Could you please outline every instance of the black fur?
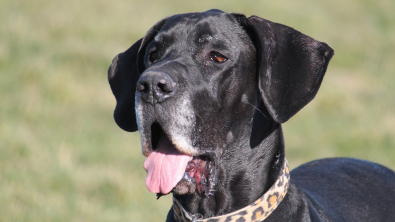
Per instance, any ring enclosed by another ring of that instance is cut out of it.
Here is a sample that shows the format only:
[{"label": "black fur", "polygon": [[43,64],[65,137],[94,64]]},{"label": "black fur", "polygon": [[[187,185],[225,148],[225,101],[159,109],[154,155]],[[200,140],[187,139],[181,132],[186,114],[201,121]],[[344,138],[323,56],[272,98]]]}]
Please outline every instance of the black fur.
[{"label": "black fur", "polygon": [[[212,154],[216,169],[216,183],[214,195],[207,198],[196,193],[186,194],[173,193],[190,213],[199,213],[206,217],[222,215],[247,206],[267,191],[277,178],[279,168],[284,160],[284,143],[281,125],[313,99],[319,88],[329,62],[334,53],[328,45],[317,41],[289,27],[254,16],[248,18],[239,14],[230,14],[217,10],[211,10],[206,12],[177,15],[164,19],[152,27],[143,39],[138,41],[129,49],[115,58],[109,69],[108,76],[112,90],[117,100],[114,118],[118,125],[126,131],[136,131],[138,127],[142,137],[143,154],[148,156],[155,146],[156,130],[152,130],[153,123],[157,123],[169,138],[177,149],[186,154],[197,156],[208,153]],[[303,165],[291,172],[291,181],[288,193],[276,210],[270,215],[267,221],[395,221],[395,174],[383,166],[360,160],[338,158],[320,160]],[[219,52],[228,59],[222,63],[214,62],[212,52]],[[175,221],[171,210],[166,221]]]}]

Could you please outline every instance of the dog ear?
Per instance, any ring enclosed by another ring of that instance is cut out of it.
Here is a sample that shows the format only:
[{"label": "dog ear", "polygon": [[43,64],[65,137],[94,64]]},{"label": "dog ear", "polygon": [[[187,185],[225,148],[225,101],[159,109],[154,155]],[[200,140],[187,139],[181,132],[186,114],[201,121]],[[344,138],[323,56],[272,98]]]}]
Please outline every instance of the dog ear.
[{"label": "dog ear", "polygon": [[325,43],[320,42],[289,27],[266,20],[256,16],[251,16],[246,22],[249,27],[247,31],[256,47],[257,53],[257,72],[259,76],[259,88],[265,105],[268,111],[274,120],[279,123],[285,122],[295,114],[314,98],[321,84],[329,62],[335,52]]},{"label": "dog ear", "polygon": [[114,118],[119,127],[126,131],[133,132],[137,130],[137,125],[135,111],[134,107],[135,99],[135,94],[136,84],[139,77],[139,73],[136,66],[138,51],[141,45],[142,39],[140,39],[127,50],[124,52],[117,55],[113,60],[111,65],[108,70],[108,80],[110,84],[111,89],[115,97],[117,102],[116,107],[114,111]]},{"label": "dog ear", "polygon": [[133,132],[138,130],[136,119],[135,106],[135,97],[136,85],[141,73],[145,70],[144,57],[146,45],[150,42],[165,23],[166,19],[159,22],[152,27],[143,38],[139,40],[124,52],[117,55],[113,60],[111,65],[108,70],[108,79],[112,91],[117,101],[116,107],[114,111],[114,119],[118,126],[124,130],[129,132]]}]

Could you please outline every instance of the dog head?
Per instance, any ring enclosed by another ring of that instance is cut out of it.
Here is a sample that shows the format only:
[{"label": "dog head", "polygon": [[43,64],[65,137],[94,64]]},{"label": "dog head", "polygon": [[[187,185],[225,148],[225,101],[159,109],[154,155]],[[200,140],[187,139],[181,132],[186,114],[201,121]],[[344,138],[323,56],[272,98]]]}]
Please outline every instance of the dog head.
[{"label": "dog head", "polygon": [[163,19],[152,27],[145,36],[126,51],[115,57],[108,71],[108,78],[117,103],[114,113],[115,122],[125,131],[139,131],[141,135],[142,153],[148,157],[144,165],[148,173],[146,183],[150,191],[165,194],[172,191],[178,194],[195,193],[210,196],[219,177],[217,170],[221,162],[225,162],[237,153],[237,149],[252,148],[259,145],[271,131],[273,127],[286,121],[314,98],[319,88],[329,62],[334,53],[328,45],[317,41],[289,27],[254,16],[248,18],[239,14],[230,14],[217,10],[211,10],[206,12],[176,15]]}]

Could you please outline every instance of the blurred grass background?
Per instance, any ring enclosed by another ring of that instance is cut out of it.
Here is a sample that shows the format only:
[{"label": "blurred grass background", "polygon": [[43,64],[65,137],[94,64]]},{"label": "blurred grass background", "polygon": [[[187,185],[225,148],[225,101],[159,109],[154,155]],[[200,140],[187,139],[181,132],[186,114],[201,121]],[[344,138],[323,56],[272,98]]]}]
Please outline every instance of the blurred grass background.
[{"label": "blurred grass background", "polygon": [[395,0],[348,0],[316,1],[310,0],[260,1],[252,0],[234,1],[183,1],[89,0],[81,1],[39,0],[33,1],[1,0],[0,8],[0,221],[163,221],[170,207],[170,197],[164,197],[157,201],[154,195],[149,193],[144,185],[145,173],[142,167],[144,159],[140,153],[139,134],[122,132],[111,118],[115,102],[107,82],[107,69],[116,54],[125,50],[143,35],[156,22],[162,18],[173,14],[218,8],[228,12],[239,12],[249,16],[254,14],[276,22],[285,24],[328,44],[336,50],[316,99],[284,125],[287,157],[292,169],[304,162],[319,158],[341,156],[361,158],[381,163],[395,170],[395,12]]}]

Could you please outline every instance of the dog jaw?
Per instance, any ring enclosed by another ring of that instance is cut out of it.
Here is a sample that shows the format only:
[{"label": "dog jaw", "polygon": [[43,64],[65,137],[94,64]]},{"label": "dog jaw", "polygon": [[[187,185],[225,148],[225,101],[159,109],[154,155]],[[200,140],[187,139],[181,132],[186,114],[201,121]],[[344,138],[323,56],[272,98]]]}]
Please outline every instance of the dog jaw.
[{"label": "dog jaw", "polygon": [[[162,140],[164,136],[179,155],[188,155],[192,160],[188,162],[185,171],[183,175],[177,175],[181,178],[170,192],[172,192],[179,195],[197,193],[201,196],[208,197],[213,194],[216,178],[213,155],[202,154],[204,151],[197,147],[192,142],[193,138],[198,136],[193,134],[196,124],[196,120],[190,100],[185,95],[178,98],[177,107],[166,104],[157,104],[153,106],[149,104],[140,102],[138,96],[136,99],[136,110],[139,129],[141,136],[142,154],[148,158],[160,145],[153,142],[155,140]],[[167,194],[169,187],[164,185],[166,191],[161,190],[160,186],[152,185],[151,178],[147,179],[147,187],[153,192]],[[150,167],[152,160],[166,160],[166,157],[161,159],[155,157],[143,165],[147,169],[147,173],[155,167]],[[180,171],[179,167],[174,167],[174,170]],[[153,130],[156,127],[161,130]],[[177,161],[174,165],[180,164]],[[153,124],[157,125],[153,128]],[[150,175],[153,175],[152,170]],[[163,152],[161,149],[159,152]]]},{"label": "dog jaw", "polygon": [[[152,144],[152,136],[153,138],[151,127],[154,122],[158,122],[163,131],[177,150],[181,153],[192,156],[198,155],[199,150],[192,145],[192,130],[195,126],[195,115],[190,100],[185,96],[178,99],[177,106],[165,104],[159,104],[152,106],[140,101],[140,97],[136,96],[136,113],[138,124],[141,140],[142,154],[147,157],[148,157],[155,148]],[[153,135],[157,137],[161,135]]]}]

